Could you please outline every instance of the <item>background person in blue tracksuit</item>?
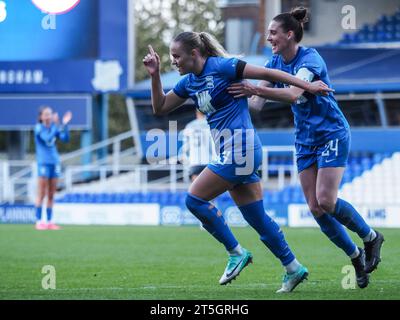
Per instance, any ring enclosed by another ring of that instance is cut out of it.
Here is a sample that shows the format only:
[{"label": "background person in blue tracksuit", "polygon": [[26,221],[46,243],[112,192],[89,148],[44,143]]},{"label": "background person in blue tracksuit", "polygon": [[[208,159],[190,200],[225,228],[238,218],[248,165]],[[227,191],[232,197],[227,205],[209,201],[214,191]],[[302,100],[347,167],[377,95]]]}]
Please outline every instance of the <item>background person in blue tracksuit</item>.
[{"label": "background person in blue tracksuit", "polygon": [[[338,105],[332,92],[325,96],[319,96],[311,95],[303,90],[296,87],[290,87],[281,82],[271,81],[263,81],[257,86],[247,82],[233,85],[228,89],[236,98],[254,95],[250,100],[250,106],[258,109],[265,104],[266,99],[287,102],[291,104],[295,125],[295,142],[298,170],[301,184],[310,210],[321,229],[335,245],[342,249],[351,259],[356,271],[357,283],[360,288],[365,288],[369,282],[369,275],[377,266],[380,260],[380,249],[384,239],[380,233],[370,228],[361,216],[350,203],[337,197],[340,183],[346,166],[350,148],[350,134],[349,125]],[[306,81],[321,80],[330,86],[330,81],[324,60],[315,49],[303,47],[299,45],[303,35],[303,25],[307,20],[307,8],[300,7],[294,9],[290,12],[280,14],[273,19],[269,25],[267,39],[272,46],[273,56],[265,67],[284,71]],[[365,249],[358,248],[346,232],[344,226],[357,233],[364,242]]]},{"label": "background person in blue tracksuit", "polygon": [[215,38],[204,32],[183,32],[173,39],[170,48],[172,63],[183,77],[170,92],[164,94],[160,77],[160,58],[150,45],[149,52],[143,60],[145,66],[151,77],[152,89],[152,107],[155,114],[166,114],[180,106],[189,98],[193,99],[198,110],[205,114],[210,127],[217,155],[217,159],[209,164],[192,183],[186,198],[186,206],[202,223],[204,228],[220,242],[224,245],[229,255],[228,264],[219,282],[222,285],[229,283],[252,261],[252,254],[241,246],[227,225],[221,213],[210,201],[226,191],[228,191],[247,221],[259,234],[261,240],[281,262],[286,271],[282,287],[278,292],[291,292],[308,274],[308,270],[298,262],[288,245],[278,225],[264,212],[262,187],[257,171],[261,163],[261,144],[251,121],[246,98],[235,99],[227,91],[228,86],[245,78],[264,79],[272,81],[280,81],[298,86],[315,94],[326,94],[330,89],[321,81],[309,83],[281,71],[252,66],[236,58],[227,58],[225,51]]},{"label": "background person in blue tracksuit", "polygon": [[[34,132],[36,151],[36,157],[38,168],[38,190],[36,204],[36,229],[41,230],[47,229],[56,230],[60,228],[52,222],[53,200],[57,185],[57,181],[61,173],[61,169],[59,155],[57,150],[56,141],[69,142],[69,137],[68,124],[72,118],[72,112],[66,112],[60,125],[58,114],[52,111],[51,107],[45,106],[39,109],[38,122],[35,127]],[[46,208],[47,218],[47,223],[42,223],[42,208],[43,200],[47,195],[47,202]]]}]

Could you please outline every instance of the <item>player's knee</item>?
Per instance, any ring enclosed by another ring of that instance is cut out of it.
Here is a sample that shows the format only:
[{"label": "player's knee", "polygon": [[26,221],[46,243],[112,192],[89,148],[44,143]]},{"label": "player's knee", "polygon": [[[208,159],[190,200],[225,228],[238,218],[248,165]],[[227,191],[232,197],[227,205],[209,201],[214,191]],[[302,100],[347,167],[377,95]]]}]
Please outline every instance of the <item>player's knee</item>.
[{"label": "player's knee", "polygon": [[40,190],[37,196],[37,200],[40,202],[42,202],[44,200],[45,196],[45,192],[40,192]]},{"label": "player's knee", "polygon": [[319,217],[324,213],[323,209],[319,206],[317,202],[313,203],[310,203],[308,204],[310,212],[312,213],[314,217],[318,218]]},{"label": "player's knee", "polygon": [[318,205],[322,208],[324,212],[331,213],[334,211],[335,207],[336,199],[333,199],[333,198],[326,195],[321,195],[317,197]]},{"label": "player's knee", "polygon": [[203,204],[200,199],[199,199],[195,197],[189,193],[187,193],[185,200],[186,207],[193,213],[197,212],[199,207]]},{"label": "player's knee", "polygon": [[218,216],[218,212],[214,209],[216,207],[210,203],[206,201],[199,198],[195,197],[189,193],[186,195],[185,202],[187,207],[192,214],[204,224],[208,224]]}]

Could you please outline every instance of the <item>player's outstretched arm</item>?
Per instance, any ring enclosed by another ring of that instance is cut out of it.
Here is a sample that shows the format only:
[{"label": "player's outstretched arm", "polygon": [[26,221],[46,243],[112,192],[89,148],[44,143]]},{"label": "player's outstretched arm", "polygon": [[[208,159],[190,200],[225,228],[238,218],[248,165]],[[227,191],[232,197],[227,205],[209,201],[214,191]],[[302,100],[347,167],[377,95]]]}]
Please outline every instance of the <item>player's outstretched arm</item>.
[{"label": "player's outstretched arm", "polygon": [[249,97],[248,103],[250,108],[256,111],[260,111],[267,101],[268,100],[285,102],[292,103],[297,100],[300,95],[304,92],[304,90],[293,86],[287,89],[281,89],[273,88],[273,83],[263,80],[262,80],[256,85],[255,85],[248,81],[243,81],[239,83],[233,83],[227,88],[228,92],[236,98]]},{"label": "player's outstretched arm", "polygon": [[295,86],[316,95],[326,95],[330,92],[333,92],[334,90],[328,87],[324,82],[320,81],[316,81],[311,83],[300,79],[293,76],[288,73],[278,70],[272,69],[246,64],[243,73],[243,78],[264,80],[272,82],[279,82],[284,83]]},{"label": "player's outstretched arm", "polygon": [[[228,92],[236,98],[247,96],[252,96],[249,100],[249,107],[256,110],[261,110],[262,106],[266,103],[266,100],[270,100],[283,102],[291,104],[295,102],[304,92],[304,90],[297,87],[293,86],[289,88],[274,88],[270,85],[265,85],[270,83],[265,81],[260,81],[260,84],[256,86],[246,81],[242,81],[244,82],[231,84],[228,88]],[[267,83],[263,85],[261,83]]]},{"label": "player's outstretched arm", "polygon": [[149,53],[144,57],[143,62],[151,78],[151,95],[153,111],[154,115],[162,115],[167,114],[175,109],[184,103],[186,99],[181,98],[172,91],[167,94],[165,94],[162,86],[160,72],[160,59],[159,55],[155,52],[151,45],[149,45]]}]

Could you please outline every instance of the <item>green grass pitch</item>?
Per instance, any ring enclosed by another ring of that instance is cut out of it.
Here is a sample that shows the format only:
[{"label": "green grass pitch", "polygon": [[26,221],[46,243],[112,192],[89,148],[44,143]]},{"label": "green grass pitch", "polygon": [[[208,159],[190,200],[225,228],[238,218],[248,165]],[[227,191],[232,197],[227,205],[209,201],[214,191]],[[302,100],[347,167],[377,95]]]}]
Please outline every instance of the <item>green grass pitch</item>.
[{"label": "green grass pitch", "polygon": [[[0,225],[0,299],[161,299],[215,299],[228,300],[265,299],[339,299],[343,300],[366,299],[400,299],[400,230],[390,229],[381,229],[386,239],[383,248],[381,265],[371,276],[369,288],[363,289],[342,289],[342,279],[346,276],[342,271],[343,266],[351,264],[349,259],[326,238],[317,228],[283,228],[286,238],[300,261],[310,270],[309,280],[303,283],[291,294],[281,295],[274,293],[280,286],[283,270],[280,264],[258,239],[258,235],[250,228],[232,228],[240,243],[254,254],[254,263],[245,269],[237,279],[227,286],[217,284],[227,262],[227,256],[222,246],[198,227],[151,227],[65,226],[61,231],[37,231],[30,225]],[[42,267],[46,265],[53,265],[56,271],[56,290],[42,289]],[[360,239],[354,238],[360,246]]]}]

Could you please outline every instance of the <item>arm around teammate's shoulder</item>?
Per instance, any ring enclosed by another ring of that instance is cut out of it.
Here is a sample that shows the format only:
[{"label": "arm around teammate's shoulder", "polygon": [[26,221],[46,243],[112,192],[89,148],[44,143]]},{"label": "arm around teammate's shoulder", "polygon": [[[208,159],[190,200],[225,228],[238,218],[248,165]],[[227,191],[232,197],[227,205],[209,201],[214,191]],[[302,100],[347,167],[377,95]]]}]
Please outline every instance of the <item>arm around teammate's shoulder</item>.
[{"label": "arm around teammate's shoulder", "polygon": [[317,81],[310,83],[306,81],[300,79],[288,73],[284,72],[280,70],[272,69],[246,64],[246,65],[243,71],[243,78],[264,80],[272,82],[277,82],[284,83],[295,86],[316,95],[326,95],[330,92],[333,92],[334,90],[328,87],[325,83],[321,81]]}]

